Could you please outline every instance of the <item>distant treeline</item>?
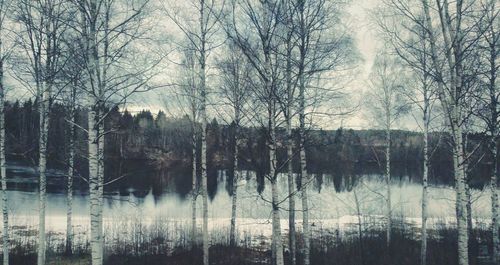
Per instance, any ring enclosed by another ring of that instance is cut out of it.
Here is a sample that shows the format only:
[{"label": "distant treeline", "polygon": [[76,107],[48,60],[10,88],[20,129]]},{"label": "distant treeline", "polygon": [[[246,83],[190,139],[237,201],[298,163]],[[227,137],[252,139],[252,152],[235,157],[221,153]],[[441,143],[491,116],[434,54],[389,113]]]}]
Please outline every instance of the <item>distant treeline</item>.
[{"label": "distant treeline", "polygon": [[[186,175],[185,190],[189,191],[192,149],[192,125],[188,117],[167,117],[163,111],[154,114],[147,110],[134,114],[114,108],[109,110],[106,120],[105,155],[107,161],[106,174],[110,180],[128,173],[127,181],[138,182],[144,181],[162,184],[173,172]],[[356,130],[340,128],[336,130],[309,130],[306,145],[308,167],[309,171],[320,176],[324,173],[333,177],[325,180],[318,177],[318,181],[333,181],[337,189],[349,188],[348,181],[365,174],[382,174],[384,162],[384,132],[377,130]],[[31,100],[6,103],[6,127],[7,141],[6,146],[9,159],[21,159],[35,164],[37,160],[39,117],[35,102]],[[398,130],[392,132],[391,155],[393,171],[393,178],[408,178],[413,181],[420,181],[423,157],[422,152],[423,146],[422,133]],[[214,118],[209,124],[207,133],[209,186],[217,185],[217,169],[231,169],[232,151],[234,147],[233,135],[235,131],[234,125],[219,124]],[[251,170],[256,172],[261,185],[269,166],[266,143],[266,133],[264,128],[240,128],[242,139],[240,149],[240,169]],[[57,169],[65,169],[68,146],[68,137],[69,125],[66,107],[58,103],[53,103],[51,112],[48,149],[49,167]],[[449,138],[446,133],[431,133],[430,145],[434,152],[431,159],[431,168],[430,181],[435,184],[453,184],[452,165],[449,143]],[[472,186],[481,186],[487,183],[488,173],[486,164],[491,163],[489,157],[483,153],[482,134],[469,134],[468,139],[468,148],[472,153],[469,160],[470,182]],[[77,121],[79,128],[76,135],[77,145],[77,173],[86,177],[88,166],[85,158],[87,150],[86,137],[87,113],[80,108],[77,112]],[[278,131],[278,161],[283,164],[282,171],[286,170],[285,130]],[[298,153],[292,163],[298,172]],[[135,177],[133,172],[142,172]],[[148,180],[143,179],[146,174]]]}]

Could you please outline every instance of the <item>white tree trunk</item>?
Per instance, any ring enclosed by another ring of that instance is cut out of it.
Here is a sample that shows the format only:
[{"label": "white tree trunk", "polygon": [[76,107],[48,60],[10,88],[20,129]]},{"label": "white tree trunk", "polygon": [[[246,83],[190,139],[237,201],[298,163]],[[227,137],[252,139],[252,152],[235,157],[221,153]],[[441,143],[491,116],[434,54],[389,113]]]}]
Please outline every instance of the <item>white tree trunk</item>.
[{"label": "white tree trunk", "polygon": [[392,216],[391,193],[391,173],[390,169],[391,157],[391,149],[390,144],[391,146],[390,123],[390,113],[386,113],[387,117],[386,140],[386,148],[385,152],[386,166],[385,172],[386,192],[386,218],[387,222],[386,227],[386,242],[387,246],[390,246],[391,240]]},{"label": "white tree trunk", "polygon": [[92,103],[88,115],[88,129],[89,127],[88,136],[89,146],[88,150],[89,172],[90,205],[90,229],[91,259],[92,265],[102,265],[102,251],[100,243],[101,239],[99,229],[101,228],[100,223],[100,210],[99,187],[99,161],[98,146],[99,142],[98,137],[98,126],[95,122],[100,119],[94,105]]},{"label": "white tree trunk", "polygon": [[[239,176],[239,172],[236,170],[234,170],[233,180],[232,197],[232,208],[231,213],[230,234],[230,245],[232,246],[236,246],[236,237],[237,239],[236,230],[236,225],[237,205],[237,184]],[[235,165],[237,165],[236,162]]]},{"label": "white tree trunk", "polygon": [[47,145],[48,137],[49,115],[50,93],[50,86],[46,83],[42,90],[42,94],[39,98],[40,129],[39,142],[39,227],[38,246],[37,265],[45,265],[46,249],[46,234],[45,230],[46,200],[46,181]]},{"label": "white tree trunk", "polygon": [[89,19],[88,32],[86,42],[88,46],[88,55],[89,89],[92,89],[97,95],[90,93],[88,96],[88,155],[89,171],[90,229],[91,265],[102,265],[103,261],[102,236],[102,211],[101,188],[102,188],[100,175],[101,157],[99,143],[100,125],[101,121],[99,96],[101,96],[102,91],[98,80],[99,72],[99,57],[97,43],[97,22],[99,15],[98,0],[90,0],[88,14],[82,14],[85,16],[89,15],[91,19]]},{"label": "white tree trunk", "polygon": [[[305,121],[305,92],[306,86],[304,72],[304,65],[305,55],[302,47],[301,56],[301,69],[299,69],[299,137],[300,135],[299,144],[299,150],[301,181],[302,212],[303,214],[303,237],[304,239],[303,250],[302,250],[304,258],[303,265],[310,265],[310,238],[311,234],[309,224],[309,212],[308,201],[307,186],[310,182],[309,177],[307,170],[307,166],[305,144]],[[301,44],[304,48],[305,43]]]},{"label": "white tree trunk", "polygon": [[[466,184],[464,172],[464,156],[462,138],[462,132],[460,126],[456,126],[456,129],[454,133],[454,145],[453,152],[455,176],[456,194],[457,223],[458,235],[458,257],[459,265],[469,265],[468,252],[468,235],[467,212],[467,205]],[[458,125],[458,122],[454,124]]]},{"label": "white tree trunk", "polygon": [[236,226],[237,204],[237,195],[238,183],[240,179],[240,174],[238,169],[239,163],[238,157],[239,155],[239,111],[237,106],[235,109],[235,124],[234,145],[235,143],[233,158],[233,172],[232,195],[232,208],[231,212],[230,235],[230,246],[236,246]]},{"label": "white tree trunk", "polygon": [[277,174],[276,170],[277,162],[276,153],[276,149],[275,122],[275,116],[274,111],[271,110],[269,120],[270,118],[270,124],[269,128],[270,132],[269,155],[270,163],[270,178],[271,182],[272,204],[272,235],[273,255],[275,259],[275,265],[284,265],[283,250],[283,246],[281,232],[280,216],[279,201],[278,194],[279,194],[277,182]]},{"label": "white tree trunk", "polygon": [[498,150],[496,142],[496,137],[492,136],[490,142],[493,162],[492,169],[490,184],[491,189],[492,213],[492,227],[493,249],[493,260],[495,264],[500,264],[500,238],[499,229],[500,225],[499,214],[500,209],[497,182],[498,184],[498,168],[497,170],[498,162]]},{"label": "white tree trunk", "polygon": [[[6,169],[5,146],[5,94],[3,78],[3,61],[0,57],[0,171],[1,175],[2,197],[2,205],[3,227],[2,233],[3,255],[3,265],[9,265],[9,220],[8,211],[7,182]],[[1,51],[2,46],[0,40],[0,56],[4,56]]]},{"label": "white tree trunk", "polygon": [[295,218],[295,191],[296,187],[293,174],[293,142],[291,124],[291,112],[290,107],[288,111],[287,124],[287,133],[288,141],[287,145],[288,173],[288,185],[289,207],[289,245],[291,265],[296,264],[296,241]]},{"label": "white tree trunk", "polygon": [[[208,224],[208,198],[207,175],[207,138],[206,140],[207,131],[206,94],[207,93],[206,88],[205,50],[204,48],[205,43],[203,41],[203,47],[200,52],[201,52],[200,67],[200,77],[201,79],[200,84],[201,96],[200,109],[200,113],[202,121],[201,146],[202,144],[201,153],[201,179],[202,183],[201,187],[203,210],[202,244],[203,244],[203,265],[209,265],[209,247]],[[203,11],[205,7],[202,7],[201,10],[202,10],[201,21],[203,21]]]},{"label": "white tree trunk", "polygon": [[206,131],[207,127],[206,120],[206,114],[203,115],[204,118],[202,124],[203,124],[203,128],[201,136],[202,145],[201,156],[201,174],[202,180],[201,178],[202,183],[201,188],[203,208],[203,222],[202,233],[203,255],[203,265],[209,265],[209,249],[208,226],[208,198],[207,175],[207,154]]},{"label": "white tree trunk", "polygon": [[104,246],[103,222],[104,190],[104,141],[105,137],[104,128],[104,120],[102,119],[102,115],[103,107],[101,107],[98,112],[101,121],[98,126],[99,127],[98,132],[99,132],[98,139],[98,197],[99,201],[98,210],[98,220],[99,226],[98,230],[99,238],[99,246],[100,252],[101,264],[103,264]]},{"label": "white tree trunk", "polygon": [[[292,110],[294,94],[293,96],[292,76],[292,50],[291,35],[288,36],[287,43],[286,79],[287,96],[286,117],[287,145],[288,173],[289,218],[289,245],[290,261],[291,265],[296,265],[296,238],[295,215],[295,193],[296,187],[293,174],[293,144],[292,121]],[[289,34],[293,33],[292,30]]]},{"label": "white tree trunk", "polygon": [[73,89],[72,101],[70,109],[69,118],[70,122],[69,135],[69,155],[68,159],[67,194],[67,211],[66,234],[66,254],[71,255],[72,253],[73,231],[72,220],[73,198],[73,190],[74,168],[75,144],[74,140],[75,132],[75,125],[76,121],[75,116],[75,98],[74,91]]},{"label": "white tree trunk", "polygon": [[[300,157],[301,179],[302,179],[301,188],[302,206],[303,220],[303,236],[304,242],[303,249],[304,261],[304,265],[310,265],[310,234],[311,234],[309,222],[309,214],[308,199],[307,186],[310,181],[309,176],[307,170],[306,156],[304,144],[304,137],[303,128],[301,128],[301,139],[302,137],[299,155]],[[301,113],[301,120],[305,119]]]},{"label": "white tree trunk", "polygon": [[427,207],[428,201],[428,181],[429,163],[428,140],[429,121],[428,120],[428,105],[429,105],[426,91],[424,91],[424,116],[423,120],[424,126],[424,131],[423,140],[424,146],[423,155],[424,159],[423,164],[423,169],[422,192],[422,217],[421,215],[422,220],[421,233],[422,233],[421,242],[421,255],[420,257],[421,265],[427,265],[427,225],[428,211]]},{"label": "white tree trunk", "polygon": [[197,188],[197,149],[196,132],[195,121],[193,120],[192,131],[193,129],[192,136],[192,183],[191,198],[192,216],[191,239],[191,248],[194,248],[197,244],[197,233],[196,214],[196,210]]}]

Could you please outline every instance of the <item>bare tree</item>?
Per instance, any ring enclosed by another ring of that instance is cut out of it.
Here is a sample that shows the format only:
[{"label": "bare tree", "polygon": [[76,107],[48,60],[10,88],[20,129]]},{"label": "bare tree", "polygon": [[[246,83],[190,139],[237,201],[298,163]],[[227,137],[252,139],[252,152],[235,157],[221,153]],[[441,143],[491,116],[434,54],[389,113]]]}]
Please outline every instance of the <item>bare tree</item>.
[{"label": "bare tree", "polygon": [[[298,0],[293,3],[296,14],[292,14],[292,27],[298,55],[294,65],[296,69],[296,83],[298,87],[297,110],[299,118],[299,154],[300,166],[302,214],[304,243],[302,251],[305,265],[310,265],[310,240],[311,234],[309,222],[309,211],[307,185],[311,180],[307,170],[306,147],[306,114],[311,121],[315,113],[309,109],[319,108],[323,102],[333,99],[339,100],[341,92],[334,89],[329,91],[326,85],[313,86],[313,81],[318,81],[322,75],[332,77],[335,71],[340,72],[344,71],[352,66],[356,56],[347,27],[340,20],[344,7],[342,1],[308,0]],[[342,115],[337,112],[327,111],[326,115]],[[311,90],[316,90],[316,94]]]},{"label": "bare tree", "polygon": [[[464,85],[464,64],[471,49],[475,48],[478,39],[471,36],[470,18],[465,15],[474,13],[472,9],[474,5],[466,4],[461,0],[455,1],[453,6],[446,0],[436,2],[435,10],[438,14],[430,13],[431,8],[427,0],[422,0],[424,15],[424,24],[430,40],[430,52],[432,60],[433,74],[437,84],[437,93],[442,104],[451,134],[456,193],[456,211],[458,235],[458,261],[460,265],[469,264],[468,245],[467,202],[465,172],[464,168],[466,161],[463,143],[463,132],[464,120],[467,116],[464,106],[471,94],[470,88]],[[433,21],[436,16],[442,35],[437,35],[433,28]],[[444,65],[440,64],[440,52],[444,50]]]},{"label": "bare tree", "polygon": [[376,16],[377,21],[381,29],[386,35],[386,40],[403,63],[412,71],[411,80],[417,81],[417,86],[406,86],[402,91],[410,103],[418,108],[419,114],[421,121],[416,121],[423,133],[423,163],[421,217],[422,221],[421,251],[420,260],[422,265],[427,264],[427,238],[428,198],[428,178],[430,162],[430,157],[433,153],[429,148],[429,133],[432,116],[432,111],[436,97],[431,74],[431,63],[429,41],[428,34],[423,22],[424,18],[422,10],[418,5],[414,7],[410,6],[410,2],[403,0],[385,1],[385,10]]},{"label": "bare tree", "polygon": [[267,144],[269,151],[269,172],[266,177],[271,183],[272,227],[272,248],[273,264],[284,265],[280,218],[280,201],[278,197],[278,187],[277,182],[279,165],[277,161],[276,152],[277,142],[276,133],[279,98],[283,91],[280,87],[282,69],[277,55],[278,47],[283,44],[280,35],[283,28],[280,19],[283,9],[282,1],[264,1],[256,3],[248,0],[232,1],[231,13],[225,26],[229,37],[241,50],[257,73],[260,85],[255,86],[254,93],[258,100],[263,105],[267,120]]},{"label": "bare tree", "polygon": [[220,15],[222,11],[222,1],[214,0],[194,0],[190,3],[195,12],[195,18],[190,14],[183,17],[177,13],[178,10],[171,10],[165,8],[169,17],[178,27],[184,34],[194,49],[198,67],[199,113],[202,128],[201,133],[201,191],[203,206],[203,220],[202,233],[203,255],[203,264],[208,265],[209,261],[208,215],[208,201],[207,178],[207,143],[206,139],[207,135],[207,96],[208,92],[207,85],[207,58],[211,51],[217,46],[214,42],[217,31],[217,27]]},{"label": "bare tree", "polygon": [[483,15],[478,20],[476,24],[478,32],[482,33],[478,49],[480,63],[483,67],[480,71],[479,78],[482,89],[479,96],[480,106],[475,114],[485,123],[487,133],[489,137],[488,147],[491,159],[491,172],[490,183],[492,220],[491,225],[493,244],[492,260],[496,263],[500,263],[500,211],[498,187],[498,149],[497,144],[499,133],[499,102],[500,93],[497,82],[499,66],[498,59],[500,53],[498,48],[500,44],[500,35],[498,31],[499,12],[497,5],[497,1],[479,1],[481,10]]},{"label": "bare tree", "polygon": [[6,20],[11,8],[11,1],[0,1],[0,171],[2,191],[2,214],[3,220],[2,233],[3,265],[9,265],[9,220],[8,205],[7,186],[5,146],[6,139],[5,126],[5,100],[6,94],[4,82],[4,66],[8,53],[6,52],[5,45],[6,37],[5,30]]},{"label": "bare tree", "polygon": [[104,237],[103,232],[103,191],[105,183],[104,168],[104,136],[110,132],[110,128],[105,128],[104,121],[111,109],[115,106],[121,104],[134,93],[148,90],[152,88],[148,83],[155,74],[153,70],[161,59],[153,58],[128,57],[134,44],[145,37],[147,26],[144,22],[148,0],[126,1],[100,0],[74,1],[81,13],[83,20],[80,31],[85,62],[82,66],[85,76],[82,86],[86,96],[86,102],[88,110],[88,147],[91,228],[90,236],[91,244],[91,259],[93,265],[103,264]]},{"label": "bare tree", "polygon": [[370,78],[370,97],[373,101],[371,105],[371,110],[375,116],[377,123],[385,130],[385,163],[384,178],[386,186],[385,203],[386,201],[386,211],[385,215],[387,223],[386,226],[386,237],[388,247],[391,241],[392,217],[391,186],[391,131],[395,123],[407,110],[408,105],[402,92],[402,78],[403,72],[399,70],[398,62],[387,53],[379,53],[375,59]]},{"label": "bare tree", "polygon": [[[198,243],[196,203],[199,191],[198,190],[197,158],[199,154],[198,145],[199,123],[198,125],[199,107],[199,90],[198,85],[199,81],[198,76],[198,66],[194,48],[192,48],[192,44],[188,41],[185,42],[187,43],[183,49],[183,57],[180,66],[180,79],[178,85],[179,89],[175,91],[174,96],[175,100],[167,99],[165,101],[166,108],[175,108],[189,117],[191,126],[191,134],[192,156],[191,165],[192,169],[191,206],[192,211],[191,214],[191,247],[194,248]],[[175,102],[177,105],[173,106]]]},{"label": "bare tree", "polygon": [[233,135],[232,171],[233,177],[231,187],[232,202],[231,213],[230,236],[230,246],[236,246],[237,191],[239,183],[242,178],[239,167],[239,149],[242,139],[240,128],[248,106],[247,106],[250,94],[250,79],[252,75],[251,65],[241,56],[244,56],[238,48],[233,43],[229,42],[227,46],[228,56],[220,61],[218,63],[222,81],[220,94],[230,108],[231,126],[234,128]]},{"label": "bare tree", "polygon": [[[62,67],[63,63],[61,59],[61,54],[63,49],[62,40],[67,26],[61,21],[65,21],[67,6],[65,1],[52,0],[50,1],[19,1],[17,19],[24,29],[20,34],[20,45],[25,51],[29,62],[26,70],[29,74],[29,77],[22,79],[27,85],[31,87],[31,83],[35,83],[35,93],[38,102],[40,135],[39,138],[39,165],[38,169],[40,177],[39,186],[39,219],[38,252],[37,263],[40,265],[45,264],[46,248],[45,216],[46,208],[46,186],[47,148],[49,124],[49,118],[50,108],[53,97],[54,90],[62,88],[56,84],[57,76]],[[27,75],[22,73],[18,76],[25,76]]]}]

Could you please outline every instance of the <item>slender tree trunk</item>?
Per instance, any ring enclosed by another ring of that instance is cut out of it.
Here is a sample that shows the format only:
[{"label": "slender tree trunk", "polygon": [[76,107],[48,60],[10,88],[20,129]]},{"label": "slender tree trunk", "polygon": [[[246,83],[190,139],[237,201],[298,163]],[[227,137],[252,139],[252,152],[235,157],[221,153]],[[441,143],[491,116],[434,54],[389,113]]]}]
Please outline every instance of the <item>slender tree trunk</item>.
[{"label": "slender tree trunk", "polygon": [[[458,243],[459,265],[469,265],[468,250],[468,235],[467,212],[467,206],[466,183],[465,179],[463,165],[464,167],[464,155],[462,141],[462,135],[461,128],[457,125],[454,135],[455,141],[453,150],[456,190],[457,225],[458,233]],[[458,122],[454,124],[458,125],[458,123]]]},{"label": "slender tree trunk", "polygon": [[202,192],[203,214],[203,225],[202,229],[203,251],[203,265],[209,265],[209,250],[208,227],[208,201],[207,178],[207,166],[206,162],[207,156],[206,133],[207,126],[206,125],[206,119],[204,119],[203,123],[203,130],[201,135],[202,145],[201,164],[202,186]]},{"label": "slender tree trunk", "polygon": [[273,111],[270,111],[269,117],[270,127],[269,125],[270,135],[269,151],[270,167],[270,172],[272,199],[272,232],[273,254],[275,258],[275,265],[284,265],[283,252],[283,246],[281,232],[280,216],[279,201],[278,194],[279,194],[277,182],[277,175],[276,168],[277,164],[276,149],[276,141],[275,128],[276,124],[275,117],[274,106],[272,106]]},{"label": "slender tree trunk", "polygon": [[389,114],[390,109],[388,109],[386,114],[387,118],[386,123],[386,148],[385,152],[386,164],[385,172],[386,192],[386,218],[387,222],[386,229],[386,243],[389,248],[391,241],[392,216],[391,187],[391,171],[390,167],[391,163],[391,140],[390,121],[391,123],[390,116],[390,112]]},{"label": "slender tree trunk", "polygon": [[48,139],[49,117],[50,93],[50,86],[51,85],[44,83],[42,95],[40,98],[39,107],[40,118],[39,155],[39,225],[38,248],[37,265],[45,265],[46,249],[46,236],[45,227],[46,205],[47,196],[46,195],[46,183],[47,143]]},{"label": "slender tree trunk", "polygon": [[65,249],[67,255],[72,255],[73,228],[72,223],[73,196],[73,189],[74,167],[75,145],[74,141],[76,117],[75,112],[75,103],[76,97],[75,92],[75,88],[72,88],[71,103],[69,115],[69,121],[70,119],[69,128],[69,136],[68,134],[69,142],[68,160],[67,193],[67,212],[66,235],[66,251]]},{"label": "slender tree trunk", "polygon": [[[469,245],[469,260],[473,259],[474,253],[474,243],[473,229],[472,204],[472,200],[471,189],[469,184],[466,180],[465,187],[466,187],[465,191],[467,200],[466,206],[467,222],[467,226]],[[467,179],[467,173],[463,173],[466,177]]]},{"label": "slender tree trunk", "polygon": [[105,140],[104,125],[104,121],[102,117],[103,109],[102,105],[99,110],[99,116],[101,117],[101,121],[98,126],[99,135],[98,136],[98,197],[99,201],[98,210],[98,217],[99,226],[98,230],[99,236],[99,240],[98,244],[99,244],[101,264],[103,264],[104,239],[103,228],[103,217],[104,195],[104,144]]},{"label": "slender tree trunk", "polygon": [[[91,0],[89,7],[89,24],[87,38],[88,51],[89,81],[89,89],[93,89],[98,95],[89,94],[88,125],[88,156],[89,170],[90,214],[90,233],[91,265],[102,265],[103,261],[103,251],[101,243],[102,239],[102,232],[101,205],[100,190],[102,186],[100,182],[100,160],[99,135],[100,137],[99,124],[101,122],[100,109],[100,103],[97,98],[102,91],[98,90],[102,87],[98,80],[99,66],[99,59],[97,43],[97,20],[99,15],[98,10],[98,4],[97,0]],[[88,15],[84,13],[84,18]]]},{"label": "slender tree trunk", "polygon": [[427,207],[428,201],[428,183],[429,161],[428,141],[429,121],[429,115],[428,111],[429,107],[429,102],[426,88],[424,88],[424,116],[423,120],[424,126],[424,133],[423,137],[424,147],[423,154],[424,158],[423,165],[422,195],[422,223],[421,230],[422,236],[420,262],[421,260],[421,265],[427,265],[427,225],[428,211]]},{"label": "slender tree trunk", "polygon": [[[2,233],[3,255],[3,265],[9,265],[9,222],[8,209],[7,182],[6,169],[5,146],[5,96],[3,66],[3,59],[0,58],[0,171],[1,175],[2,195],[2,205],[3,227]],[[4,55],[1,51],[2,47],[1,39],[0,42],[0,57]]]},{"label": "slender tree trunk", "polygon": [[[491,191],[492,211],[492,227],[493,249],[493,260],[495,264],[500,264],[500,239],[499,230],[500,224],[499,219],[499,212],[500,208],[499,204],[498,189],[497,182],[498,184],[498,150],[496,142],[496,137],[492,136],[490,139],[490,148],[493,162],[492,163],[492,170],[490,184]],[[496,133],[492,135],[496,135]]]},{"label": "slender tree trunk", "polygon": [[[469,165],[467,161],[464,161],[463,170],[464,170],[465,186],[465,192],[467,200],[466,206],[467,222],[467,227],[469,242],[469,259],[473,258],[472,257],[472,252],[471,247],[473,244],[473,233],[472,210],[472,201],[470,185],[469,186],[468,177]],[[464,133],[463,139],[463,143],[464,157],[468,156],[467,150],[468,146],[468,137],[467,133]]]},{"label": "slender tree trunk", "polygon": [[286,114],[287,112],[286,123],[287,137],[288,143],[287,141],[288,176],[289,210],[289,243],[290,257],[291,265],[296,265],[296,239],[295,216],[295,193],[296,187],[293,174],[293,145],[292,122],[292,110],[293,96],[291,74],[292,70],[291,61],[291,52],[290,43],[287,43],[287,70],[286,74],[287,84],[287,107]]},{"label": "slender tree trunk", "polygon": [[[459,265],[469,265],[468,252],[468,236],[467,225],[466,208],[465,179],[463,167],[464,163],[464,155],[463,150],[461,121],[459,119],[461,110],[454,93],[447,94],[444,89],[443,69],[438,61],[438,54],[436,46],[436,39],[433,33],[433,28],[429,5],[427,0],[422,0],[427,30],[429,35],[431,48],[432,62],[437,74],[437,83],[439,95],[449,120],[449,124],[453,139],[453,147],[452,145],[456,193],[457,224],[458,236],[458,261]],[[456,43],[452,47],[450,40],[449,26],[443,17],[443,10],[440,2],[437,2],[444,42],[446,49],[446,55],[450,71],[450,87],[455,91],[461,91],[461,68],[457,68],[454,57],[451,53],[453,47],[457,56],[461,56],[460,44]],[[461,37],[460,26],[457,23],[456,32],[456,37],[459,41]],[[458,12],[461,12],[461,0],[456,2]]]},{"label": "slender tree trunk", "polygon": [[237,204],[237,196],[238,182],[240,179],[240,174],[238,170],[239,162],[238,158],[239,154],[239,119],[240,121],[239,114],[239,107],[235,107],[235,126],[234,141],[233,166],[233,172],[232,195],[232,208],[231,215],[230,238],[230,246],[236,246],[236,226]]},{"label": "slender tree trunk", "polygon": [[90,207],[91,230],[90,234],[91,252],[91,265],[102,265],[102,251],[100,243],[101,239],[101,234],[99,231],[100,227],[100,210],[99,187],[99,161],[98,146],[99,142],[98,137],[99,134],[98,130],[98,126],[95,122],[99,120],[95,105],[91,105],[88,115],[88,129],[89,127],[88,136],[89,146],[88,150],[89,170]]},{"label": "slender tree trunk", "polygon": [[309,177],[307,170],[307,165],[305,147],[305,80],[304,75],[302,72],[299,81],[300,88],[299,91],[299,106],[300,110],[299,115],[299,129],[300,143],[299,148],[301,179],[301,195],[302,199],[303,227],[303,236],[304,240],[303,249],[304,261],[304,265],[310,265],[310,239],[311,233],[309,223],[309,213],[308,200],[307,187],[310,181]]},{"label": "slender tree trunk", "polygon": [[200,52],[199,58],[200,68],[200,113],[202,122],[201,145],[202,145],[201,152],[201,180],[203,211],[202,244],[203,243],[203,265],[209,265],[209,247],[208,224],[208,199],[207,176],[207,141],[206,137],[207,133],[207,120],[206,105],[207,99],[206,76],[206,39],[208,31],[206,17],[205,18],[206,5],[205,0],[200,0],[200,31],[201,35],[199,52]]},{"label": "slender tree trunk", "polygon": [[206,137],[207,133],[207,122],[206,105],[205,68],[205,53],[204,48],[201,52],[202,56],[201,62],[201,80],[200,84],[201,94],[201,104],[200,111],[202,122],[201,145],[202,143],[201,156],[201,180],[203,211],[203,225],[202,230],[203,252],[203,265],[209,265],[209,249],[208,226],[208,199],[207,176],[207,141]]},{"label": "slender tree trunk", "polygon": [[192,184],[191,197],[192,217],[191,240],[191,248],[193,249],[197,244],[197,233],[196,210],[197,188],[197,144],[196,129],[195,120],[193,117],[192,126],[192,164]]}]

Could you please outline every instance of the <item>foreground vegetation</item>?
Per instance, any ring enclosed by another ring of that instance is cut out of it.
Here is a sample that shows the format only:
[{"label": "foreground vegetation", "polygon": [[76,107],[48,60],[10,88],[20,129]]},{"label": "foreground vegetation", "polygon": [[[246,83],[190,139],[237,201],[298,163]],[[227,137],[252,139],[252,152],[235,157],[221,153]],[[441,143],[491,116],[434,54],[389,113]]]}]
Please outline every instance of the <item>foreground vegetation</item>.
[{"label": "foreground vegetation", "polygon": [[[420,245],[420,228],[405,224],[399,221],[392,230],[393,239],[388,247],[384,237],[385,231],[378,229],[361,229],[362,237],[359,236],[359,230],[354,229],[350,232],[341,233],[337,230],[323,230],[312,239],[311,252],[311,264],[318,265],[336,264],[351,265],[362,265],[366,264],[377,265],[393,264],[410,265],[419,265]],[[198,246],[191,248],[188,241],[174,242],[174,248],[159,249],[160,246],[165,246],[169,233],[160,229],[156,231],[138,231],[130,235],[131,241],[122,241],[118,244],[106,243],[104,264],[115,265],[139,265],[146,264],[151,265],[170,264],[181,265],[202,264],[202,249]],[[230,246],[227,236],[221,230],[211,237],[216,241],[210,248],[211,264],[230,265],[243,265],[272,264],[272,255],[268,244],[269,239],[262,238],[261,246],[252,246],[245,240],[240,240],[238,246]],[[455,228],[443,226],[429,232],[427,259],[428,264],[458,264],[457,255],[457,232]],[[82,245],[75,246],[74,254],[69,256],[64,253],[64,244],[55,240],[52,243],[49,235],[47,245],[49,247],[47,259],[48,264],[69,265],[85,265],[90,264],[90,245],[88,241]],[[485,265],[491,264],[488,254],[492,251],[491,233],[488,233],[488,226],[480,224],[472,233],[470,245],[470,264]],[[11,264],[22,265],[36,264],[36,246],[24,241],[17,241],[11,253]],[[285,246],[285,264],[290,264],[288,249]],[[297,243],[299,247],[303,244],[302,237],[299,233]],[[370,227],[370,224],[363,224],[362,227]],[[298,265],[302,261],[299,256]],[[140,238],[146,240],[132,240]]]}]

